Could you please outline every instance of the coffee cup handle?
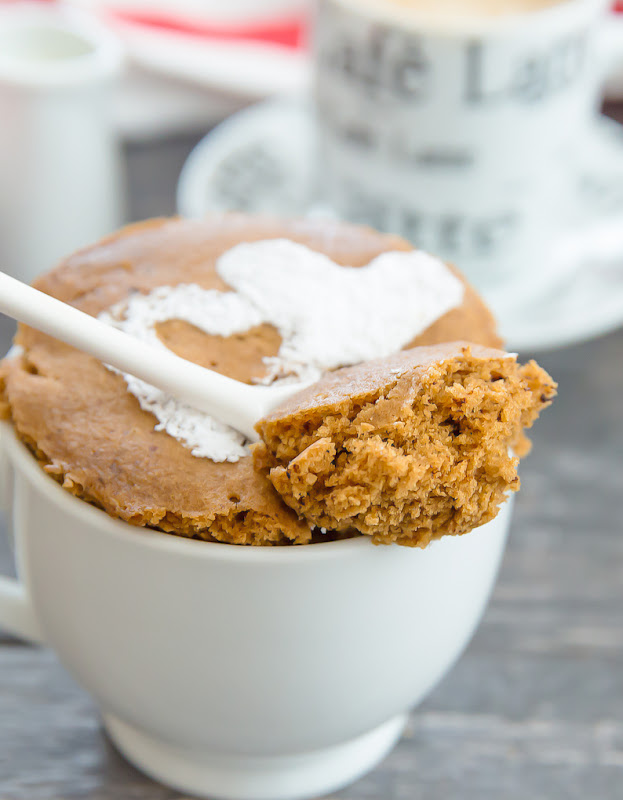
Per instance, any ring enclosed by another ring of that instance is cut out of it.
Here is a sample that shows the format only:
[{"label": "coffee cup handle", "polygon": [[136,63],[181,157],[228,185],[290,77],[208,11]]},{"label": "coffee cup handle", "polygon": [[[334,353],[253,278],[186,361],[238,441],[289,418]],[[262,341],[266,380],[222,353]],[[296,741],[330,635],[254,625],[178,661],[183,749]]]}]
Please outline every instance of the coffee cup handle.
[{"label": "coffee cup handle", "polygon": [[[21,639],[34,643],[42,643],[42,637],[30,598],[26,587],[20,580],[0,575],[0,629]],[[6,426],[0,424],[0,512],[7,513],[10,509],[13,491],[13,472],[6,448]]]},{"label": "coffee cup handle", "polygon": [[[619,259],[623,253],[623,227],[621,223],[623,216],[623,125],[596,113],[583,130],[578,131],[572,157],[574,168],[568,173],[572,184],[569,188],[570,205],[565,210],[564,236],[560,239],[560,256],[564,261],[582,264],[588,259],[606,260]],[[615,74],[620,74],[623,81],[623,15],[609,14],[598,33],[597,44],[598,62],[596,66],[598,77],[604,84]]]}]

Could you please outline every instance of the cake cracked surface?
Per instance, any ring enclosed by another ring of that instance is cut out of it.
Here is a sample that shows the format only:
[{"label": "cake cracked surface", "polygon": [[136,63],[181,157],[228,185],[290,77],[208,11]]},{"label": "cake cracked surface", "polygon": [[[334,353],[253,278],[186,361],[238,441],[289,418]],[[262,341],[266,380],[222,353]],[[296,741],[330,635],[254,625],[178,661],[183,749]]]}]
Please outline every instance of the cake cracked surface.
[{"label": "cake cracked surface", "polygon": [[502,351],[457,342],[430,347],[418,347],[385,359],[335,371],[276,410],[256,426],[263,441],[253,448],[257,469],[264,471],[283,499],[301,518],[318,527],[344,532],[353,530],[371,536],[375,543],[392,543],[421,547],[446,534],[463,534],[494,518],[507,493],[518,489],[517,460],[530,449],[524,432],[554,397],[556,387],[550,376],[533,361],[523,366]]}]

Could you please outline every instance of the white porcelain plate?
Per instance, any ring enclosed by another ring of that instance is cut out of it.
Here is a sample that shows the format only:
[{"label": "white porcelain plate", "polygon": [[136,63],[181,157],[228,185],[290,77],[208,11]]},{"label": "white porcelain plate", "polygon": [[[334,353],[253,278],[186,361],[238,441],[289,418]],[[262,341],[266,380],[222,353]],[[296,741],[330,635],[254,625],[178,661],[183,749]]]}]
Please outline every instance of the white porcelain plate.
[{"label": "white porcelain plate", "polygon": [[[582,197],[577,207],[583,215],[601,214],[600,234],[595,238],[595,226],[591,227],[590,250],[584,246],[582,234],[557,243],[555,250],[558,265],[550,282],[519,294],[509,292],[488,297],[508,347],[513,350],[534,351],[561,347],[609,333],[623,324],[623,148],[619,126],[606,120],[603,126],[619,170],[610,169],[602,151],[599,164],[578,165],[579,187]],[[289,215],[330,214],[315,201],[313,128],[310,108],[305,102],[280,100],[261,103],[232,116],[206,136],[193,151],[183,168],[178,187],[178,209],[183,216],[198,217],[208,211],[238,210]]]}]

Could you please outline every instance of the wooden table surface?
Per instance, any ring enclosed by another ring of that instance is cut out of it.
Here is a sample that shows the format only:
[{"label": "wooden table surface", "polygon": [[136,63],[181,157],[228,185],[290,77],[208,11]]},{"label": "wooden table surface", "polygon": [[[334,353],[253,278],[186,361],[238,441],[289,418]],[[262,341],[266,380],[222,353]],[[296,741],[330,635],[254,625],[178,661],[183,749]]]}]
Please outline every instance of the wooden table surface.
[{"label": "wooden table surface", "polygon": [[[519,495],[509,545],[495,592],[480,629],[462,659],[413,715],[406,735],[380,768],[333,797],[345,800],[617,800],[623,797],[623,536],[620,507],[623,500],[623,331],[596,341],[539,356],[540,363],[560,382],[560,397],[534,429],[535,450],[522,467],[523,488]],[[92,701],[63,670],[52,653],[0,634],[0,800],[172,800],[181,796],[144,778],[116,752],[106,737]],[[192,142],[184,139],[132,147],[127,150],[132,218],[172,212],[176,176]],[[0,530],[0,573],[11,571],[10,553]],[[0,353],[8,346],[13,325],[0,317]]]}]

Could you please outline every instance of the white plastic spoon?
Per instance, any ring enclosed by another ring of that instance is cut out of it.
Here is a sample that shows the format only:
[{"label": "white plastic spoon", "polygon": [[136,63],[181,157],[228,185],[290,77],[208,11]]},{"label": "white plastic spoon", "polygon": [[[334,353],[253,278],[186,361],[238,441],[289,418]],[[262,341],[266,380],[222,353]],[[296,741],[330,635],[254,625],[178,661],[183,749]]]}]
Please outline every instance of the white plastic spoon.
[{"label": "white plastic spoon", "polygon": [[193,407],[206,413],[241,432],[252,441],[259,439],[253,425],[287,399],[311,384],[299,383],[272,387],[248,385],[197,365],[166,350],[161,351],[75,308],[0,272],[0,312],[91,355],[109,365],[143,380]]}]

